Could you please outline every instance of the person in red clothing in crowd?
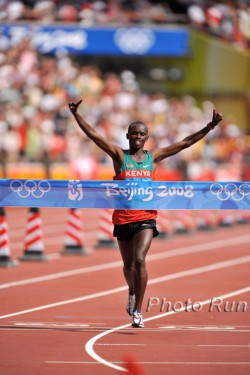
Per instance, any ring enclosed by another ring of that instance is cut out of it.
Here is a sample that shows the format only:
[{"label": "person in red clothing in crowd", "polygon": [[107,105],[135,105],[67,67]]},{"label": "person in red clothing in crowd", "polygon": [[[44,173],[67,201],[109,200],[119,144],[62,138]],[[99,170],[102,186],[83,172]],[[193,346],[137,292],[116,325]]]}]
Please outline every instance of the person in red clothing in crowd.
[{"label": "person in red clothing in crowd", "polygon": [[[207,135],[223,118],[221,114],[217,113],[213,110],[212,120],[204,127],[200,130],[188,136],[182,140],[166,147],[156,149],[150,152],[143,149],[149,137],[147,125],[140,121],[136,121],[130,124],[128,128],[127,137],[129,144],[129,149],[124,150],[117,145],[111,143],[95,130],[92,126],[88,124],[78,112],[78,108],[82,100],[76,103],[69,103],[69,108],[81,130],[101,149],[105,152],[112,158],[115,174],[114,179],[123,180],[128,179],[151,180],[153,176],[157,164],[164,159],[176,154],[185,149],[191,146]],[[142,304],[147,284],[148,276],[146,266],[146,256],[150,247],[153,238],[158,235],[156,224],[157,211],[153,210],[114,210],[113,215],[114,235],[117,239],[124,266],[123,267],[124,276],[128,286],[128,299],[126,309],[128,314],[132,316],[132,327],[144,327],[142,315]]]}]

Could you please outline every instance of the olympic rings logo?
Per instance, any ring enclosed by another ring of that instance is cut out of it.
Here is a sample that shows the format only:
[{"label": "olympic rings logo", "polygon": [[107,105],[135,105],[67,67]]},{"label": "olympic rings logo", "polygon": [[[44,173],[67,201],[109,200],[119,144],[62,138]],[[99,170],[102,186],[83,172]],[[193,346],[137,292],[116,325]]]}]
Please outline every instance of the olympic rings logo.
[{"label": "olympic rings logo", "polygon": [[231,198],[235,201],[241,201],[244,197],[249,195],[250,193],[250,184],[244,183],[239,186],[233,183],[229,183],[224,186],[223,186],[219,183],[215,183],[210,186],[210,191],[213,195],[217,196],[218,200],[225,201]]},{"label": "olympic rings logo", "polygon": [[26,180],[24,183],[18,180],[15,180],[11,181],[10,186],[11,190],[18,194],[20,198],[27,198],[31,195],[35,198],[42,198],[44,194],[50,191],[51,190],[51,186],[49,182],[45,180],[42,180],[37,183],[35,181],[31,180]]}]

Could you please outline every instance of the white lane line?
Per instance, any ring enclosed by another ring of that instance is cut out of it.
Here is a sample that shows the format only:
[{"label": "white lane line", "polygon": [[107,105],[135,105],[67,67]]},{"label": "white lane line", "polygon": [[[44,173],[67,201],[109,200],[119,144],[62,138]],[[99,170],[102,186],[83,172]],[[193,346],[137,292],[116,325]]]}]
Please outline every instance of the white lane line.
[{"label": "white lane line", "polygon": [[197,346],[202,347],[221,347],[232,348],[230,347],[235,348],[248,348],[250,347],[250,343],[249,345],[205,345],[201,344]]},{"label": "white lane line", "polygon": [[192,330],[198,332],[196,331],[202,332],[206,331],[215,332],[229,332],[230,330],[230,333],[241,332],[250,332],[250,330],[248,329],[238,329],[234,327],[214,327],[210,326],[198,327],[192,327],[188,326],[180,328],[176,328],[165,326],[160,326],[159,328],[163,330],[182,331],[190,331]]},{"label": "white lane line", "polygon": [[172,274],[152,279],[147,283],[150,285],[170,280],[187,276],[193,276],[201,273],[206,272],[212,271],[227,267],[234,266],[250,262],[250,256],[246,256],[244,257],[238,258],[211,264],[209,265],[200,267],[193,269],[182,271]]},{"label": "white lane line", "polygon": [[[51,364],[96,364],[100,365],[101,364],[95,361],[50,361],[46,360],[48,361],[44,361],[44,363]],[[117,363],[121,363],[121,364],[125,362],[114,362]]]},{"label": "white lane line", "polygon": [[61,254],[59,253],[52,253],[45,256],[51,261],[54,260],[61,258]]},{"label": "white lane line", "polygon": [[[59,225],[58,224],[54,225],[53,224],[51,225],[43,225],[43,233],[49,234],[50,233],[58,233],[59,227],[60,229],[63,228]],[[9,233],[10,237],[17,237],[19,236],[23,238],[23,234],[25,233],[25,228],[21,229],[17,229],[9,228]],[[64,222],[65,227],[66,229],[66,226]]]},{"label": "white lane line", "polygon": [[[153,362],[149,362],[142,361],[138,362],[135,362],[142,365],[148,364],[146,365],[250,365],[250,362],[199,362],[159,362],[157,361]],[[102,364],[95,361],[44,361],[44,363],[51,364],[92,364],[99,365]],[[120,361],[116,361],[115,364],[124,364],[124,362]]]},{"label": "white lane line", "polygon": [[[184,277],[196,275],[201,273],[208,272],[220,269],[238,265],[250,262],[250,256],[243,257],[226,261],[215,263],[209,265],[191,269],[179,272],[149,280],[148,285],[150,285]],[[125,286],[119,287],[96,293],[72,299],[66,300],[45,305],[29,309],[8,314],[0,316],[0,319],[2,319],[25,314],[46,309],[52,308],[78,302],[80,302],[92,299],[106,296],[111,294],[118,293],[122,291],[127,290],[127,285]]]},{"label": "white lane line", "polygon": [[86,267],[75,269],[69,271],[65,271],[53,274],[43,276],[39,277],[21,280],[19,281],[2,284],[0,285],[0,289],[3,289],[16,286],[26,285],[40,282],[52,280],[81,274],[90,273],[103,270],[114,268],[122,265],[122,263],[119,259],[119,261],[110,262],[102,264]]},{"label": "white lane line", "polygon": [[[192,346],[205,347],[214,347],[239,348],[248,348],[250,347],[250,343],[249,345],[215,345],[217,344],[213,345],[200,344],[196,345],[176,345],[174,346],[181,347],[188,347]],[[146,346],[146,344],[128,343],[106,343],[108,344],[102,343],[96,343],[95,346]],[[173,345],[168,344],[164,344],[164,346],[170,346],[173,347]],[[162,344],[158,344],[160,345],[155,345],[158,346],[163,346]],[[152,345],[151,343],[150,345]]]},{"label": "white lane line", "polygon": [[48,328],[52,327],[63,328],[75,328],[90,327],[90,324],[88,323],[67,323],[49,322],[16,322],[15,321],[14,326],[20,326],[25,328],[30,327],[43,327]]},{"label": "white lane line", "polygon": [[[31,330],[31,328],[5,328],[1,327],[1,331],[5,330],[4,331],[4,332],[7,331],[17,331],[15,332],[19,331],[18,332],[22,331],[26,331],[30,332]],[[44,331],[44,328],[32,328],[32,332],[39,331]]]},{"label": "white lane line", "polygon": [[111,289],[101,292],[72,299],[66,300],[37,307],[25,310],[12,313],[5,315],[0,316],[0,319],[2,319],[25,314],[33,312],[47,309],[65,305],[73,303],[81,302],[83,301],[92,299],[106,296],[111,294],[118,293],[122,291],[127,290],[127,286],[124,286],[112,289]]},{"label": "white lane line", "polygon": [[[43,235],[43,239],[46,245],[57,245],[63,246],[63,234],[59,236],[52,236],[50,237],[45,234]],[[94,231],[89,231],[84,233],[84,240],[87,241],[96,240],[96,230]],[[13,252],[18,251],[14,249],[18,247],[21,245],[19,244],[23,242],[23,239],[19,241],[15,241],[15,242],[10,240],[10,244],[13,249]],[[58,234],[58,229],[57,232]]]},{"label": "white lane line", "polygon": [[[55,224],[54,226],[53,224],[49,225],[50,224],[43,225],[43,232],[46,237],[49,234],[58,234],[58,230],[62,230],[63,225],[66,230],[66,223],[64,222],[65,223],[61,223],[61,225]],[[25,228],[21,229],[13,229],[9,228],[9,233],[10,237],[16,237],[20,236],[22,239],[25,232]],[[84,233],[88,235],[90,233],[94,235],[95,234],[96,236],[96,229],[93,228],[93,230],[89,229],[88,231],[84,231],[86,232]],[[61,237],[57,237],[62,239],[62,235]],[[62,234],[64,234],[63,231]],[[54,237],[53,235],[52,239]]]},{"label": "white lane line", "polygon": [[[147,258],[147,262],[169,258],[177,256],[195,253],[199,253],[212,250],[226,246],[234,246],[236,245],[250,242],[250,235],[244,235],[246,236],[234,237],[222,240],[214,241],[196,245],[178,248],[173,250],[167,250],[167,251],[154,254],[149,254]],[[32,278],[11,282],[5,283],[0,285],[0,289],[30,284],[52,280],[82,274],[96,272],[100,271],[114,268],[122,266],[122,261],[118,261],[110,262],[93,266],[85,267],[68,271]]]},{"label": "white lane line", "polygon": [[[86,352],[94,359],[98,362],[102,363],[102,364],[117,370],[122,371],[128,372],[124,367],[119,366],[112,362],[106,360],[97,354],[94,350],[93,346],[95,345],[96,341],[105,336],[109,334],[131,326],[131,324],[126,324],[124,325],[110,329],[99,334],[90,339],[86,344],[85,347]],[[221,299],[229,298],[238,295],[246,293],[250,291],[250,286],[242,289],[238,290],[216,297],[216,298]],[[164,313],[148,318],[144,319],[144,322],[146,322],[158,319],[181,312],[185,311],[185,307],[177,311],[172,311]],[[168,362],[174,364],[181,364],[179,363],[188,364],[196,364],[199,362]],[[211,299],[200,302],[201,306],[203,306],[211,303]],[[214,362],[204,362],[204,364],[211,364]],[[227,364],[227,362],[218,362],[222,364]],[[234,364],[238,364],[242,362],[237,362]],[[248,362],[244,363],[248,365]]]},{"label": "white lane line", "polygon": [[[174,346],[180,347],[188,347],[192,346],[205,347],[215,347],[238,348],[248,348],[250,347],[250,343],[249,345],[211,345],[205,345],[199,344],[197,345],[176,345]],[[128,343],[106,343],[108,344],[102,343],[97,343],[94,345],[99,346],[146,346],[146,344]],[[164,346],[170,346],[172,347],[173,345],[168,344],[164,344]],[[156,346],[162,346],[162,344],[158,345]],[[151,343],[150,345],[152,345]]]},{"label": "white lane line", "polygon": [[146,346],[146,344],[97,344],[95,345],[104,346]]}]

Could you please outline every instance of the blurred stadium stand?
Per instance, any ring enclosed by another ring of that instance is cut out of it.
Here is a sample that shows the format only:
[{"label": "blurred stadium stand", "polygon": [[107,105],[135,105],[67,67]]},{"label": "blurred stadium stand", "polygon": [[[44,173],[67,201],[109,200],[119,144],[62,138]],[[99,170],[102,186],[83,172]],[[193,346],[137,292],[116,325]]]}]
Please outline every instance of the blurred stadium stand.
[{"label": "blurred stadium stand", "polygon": [[87,121],[93,125],[106,137],[123,147],[127,147],[125,136],[128,124],[137,118],[149,124],[151,137],[147,148],[166,146],[197,130],[210,119],[213,107],[224,114],[224,124],[192,148],[162,163],[155,178],[162,180],[250,180],[250,54],[249,50],[250,30],[250,1],[244,1],[116,1],[10,1],[0,0],[0,154],[1,160],[0,177],[14,178],[93,179],[113,179],[112,165],[108,157],[94,146],[78,129],[67,107],[69,101],[83,99],[81,110]]}]

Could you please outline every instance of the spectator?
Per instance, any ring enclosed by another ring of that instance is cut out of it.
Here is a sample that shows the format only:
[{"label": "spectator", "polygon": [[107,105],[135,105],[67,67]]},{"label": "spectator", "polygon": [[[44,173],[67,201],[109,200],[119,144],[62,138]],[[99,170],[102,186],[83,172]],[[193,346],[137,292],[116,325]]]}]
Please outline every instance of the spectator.
[{"label": "spectator", "polygon": [[209,0],[182,0],[168,1],[138,0],[134,1],[110,0],[92,0],[86,1],[72,0],[71,2],[54,0],[30,1],[13,0],[13,1],[2,0],[0,3],[0,20],[7,22],[34,21],[44,24],[49,24],[58,22],[69,23],[78,23],[84,27],[89,27],[95,25],[111,25],[115,24],[120,26],[137,24],[148,25],[165,25],[169,23],[182,23],[189,24],[193,27],[210,33],[215,36],[234,43],[237,48],[244,49],[249,48],[250,34],[250,0],[238,0],[234,1],[226,0],[215,1]]},{"label": "spectator", "polygon": [[[0,65],[0,150],[7,162],[26,161],[32,162],[42,161],[46,154],[51,162],[64,162],[71,166],[78,176],[90,176],[90,171],[79,168],[82,160],[86,160],[85,150],[89,148],[88,155],[92,155],[92,160],[87,163],[95,168],[96,163],[109,163],[108,158],[101,150],[92,149],[87,140],[79,136],[74,126],[67,107],[67,102],[84,96],[82,110],[86,119],[96,127],[100,133],[122,146],[127,124],[138,118],[150,125],[151,138],[148,147],[153,148],[172,143],[197,130],[200,123],[207,123],[207,113],[211,113],[212,103],[206,102],[199,109],[193,97],[187,96],[180,98],[169,97],[162,93],[149,94],[141,92],[136,76],[133,72],[126,70],[119,75],[113,72],[104,75],[96,66],[79,66],[70,56],[58,55],[53,58],[39,55],[30,45],[29,39],[5,50],[5,58]],[[205,171],[213,171],[217,165],[226,163],[233,158],[239,161],[238,167],[241,172],[242,156],[245,152],[245,136],[233,119],[225,119],[225,126],[208,135],[205,141],[173,158],[162,166],[173,171],[182,168],[188,179],[201,179]],[[72,160],[80,161],[73,165]],[[197,169],[198,163],[201,168]],[[189,168],[184,167],[188,164]]]}]

